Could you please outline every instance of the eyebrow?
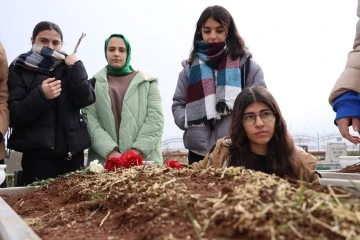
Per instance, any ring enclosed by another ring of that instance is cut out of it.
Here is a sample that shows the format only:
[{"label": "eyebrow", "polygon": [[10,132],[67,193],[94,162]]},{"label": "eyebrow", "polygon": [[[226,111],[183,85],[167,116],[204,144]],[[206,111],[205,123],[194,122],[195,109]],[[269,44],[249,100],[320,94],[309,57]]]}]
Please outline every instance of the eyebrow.
[{"label": "eyebrow", "polygon": [[108,46],[108,49],[114,49],[119,48],[125,50],[127,49],[124,47],[110,46]]},{"label": "eyebrow", "polygon": [[[259,114],[260,113],[262,113],[262,112],[270,110],[271,112],[271,109],[269,108],[267,109],[260,110]],[[251,114],[255,114],[255,112],[248,112],[244,113],[244,115]]]},{"label": "eyebrow", "polygon": [[[44,37],[40,38],[39,39],[39,40],[43,40],[50,41],[48,38]],[[59,40],[51,40],[54,42],[62,42]]]},{"label": "eyebrow", "polygon": [[[223,26],[219,26],[214,28],[218,29],[221,28],[226,28]],[[206,26],[202,26],[204,27],[202,28],[211,29],[211,27]]]}]

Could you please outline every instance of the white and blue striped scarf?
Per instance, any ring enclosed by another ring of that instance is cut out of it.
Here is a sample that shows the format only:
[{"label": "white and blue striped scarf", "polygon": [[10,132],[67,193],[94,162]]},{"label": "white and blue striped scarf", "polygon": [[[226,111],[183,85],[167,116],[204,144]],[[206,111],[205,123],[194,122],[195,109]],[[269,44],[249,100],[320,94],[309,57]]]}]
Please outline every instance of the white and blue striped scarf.
[{"label": "white and blue striped scarf", "polygon": [[24,53],[20,55],[14,60],[14,65],[22,67],[30,70],[47,73],[51,72],[60,64],[65,60],[66,54],[41,45],[34,44],[29,52]]}]

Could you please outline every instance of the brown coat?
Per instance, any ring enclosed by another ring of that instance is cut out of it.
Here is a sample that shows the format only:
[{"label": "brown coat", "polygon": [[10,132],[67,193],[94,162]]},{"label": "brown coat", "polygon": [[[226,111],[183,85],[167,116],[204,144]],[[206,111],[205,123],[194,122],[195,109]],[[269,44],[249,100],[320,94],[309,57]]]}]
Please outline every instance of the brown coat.
[{"label": "brown coat", "polygon": [[[8,66],[6,53],[1,43],[0,44],[0,129],[1,133],[5,136],[5,134],[9,125],[9,114],[7,100],[8,102],[8,95],[9,95],[7,83],[8,75]],[[0,142],[0,160],[5,158],[6,155],[5,150],[5,141]]]},{"label": "brown coat", "polygon": [[[202,169],[211,167],[218,168],[227,167],[227,163],[229,159],[230,154],[229,147],[231,143],[231,139],[229,137],[225,137],[217,140],[215,148],[212,152],[207,154],[204,159],[199,162],[196,162],[192,164],[193,169]],[[317,162],[317,158],[311,154],[306,152],[305,150],[299,147],[296,147],[296,156],[298,160],[302,162],[307,169],[308,170],[309,178],[311,182],[319,182],[319,177],[315,170]]]},{"label": "brown coat", "polygon": [[[348,53],[347,61],[345,68],[338,79],[334,85],[329,97],[329,103],[332,105],[335,99],[342,94],[348,90],[351,90],[355,92],[360,92],[360,20],[359,18],[356,27],[356,33],[354,41],[353,50]],[[357,16],[360,18],[360,0],[358,0]]]}]

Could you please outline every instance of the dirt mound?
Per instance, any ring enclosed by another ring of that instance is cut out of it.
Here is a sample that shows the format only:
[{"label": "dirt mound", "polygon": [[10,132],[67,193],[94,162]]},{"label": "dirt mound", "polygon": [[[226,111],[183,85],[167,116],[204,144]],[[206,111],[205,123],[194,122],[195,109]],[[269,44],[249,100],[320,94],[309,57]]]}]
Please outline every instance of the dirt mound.
[{"label": "dirt mound", "polygon": [[54,240],[61,239],[153,239],[275,239],[350,239],[360,236],[360,192],[343,188],[329,188],[321,186],[312,186],[297,182],[292,183],[274,176],[242,168],[210,169],[199,171],[188,169],[169,169],[161,167],[148,167],[141,173],[141,167],[97,174],[81,173],[72,174],[57,179],[35,192],[21,196],[3,196],[4,200],[28,223],[41,238]]},{"label": "dirt mound", "polygon": [[360,163],[358,163],[356,164],[350,165],[344,168],[343,168],[337,172],[344,173],[360,173]]}]

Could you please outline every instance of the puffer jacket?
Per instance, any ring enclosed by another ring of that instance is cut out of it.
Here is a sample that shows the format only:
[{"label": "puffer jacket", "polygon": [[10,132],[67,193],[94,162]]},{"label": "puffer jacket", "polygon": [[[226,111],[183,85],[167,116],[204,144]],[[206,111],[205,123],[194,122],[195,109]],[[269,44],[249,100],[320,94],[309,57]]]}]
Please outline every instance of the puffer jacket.
[{"label": "puffer jacket", "polygon": [[[336,98],[350,90],[357,93],[360,93],[360,19],[358,19],[356,26],[356,32],[353,46],[353,50],[348,53],[347,61],[345,68],[335,83],[332,89],[328,100],[331,106],[333,105]],[[358,117],[358,109],[354,114],[351,111],[346,114],[346,118],[350,116]],[[357,13],[357,17],[360,18],[360,0],[358,0]],[[352,102],[360,101],[360,96],[357,96],[356,99],[351,98]],[[339,109],[333,109],[337,112]],[[338,117],[336,119],[343,117],[344,116]],[[357,107],[358,108],[358,103],[356,103]]]},{"label": "puffer jacket", "polygon": [[[182,62],[183,70],[179,74],[177,86],[173,97],[172,110],[175,123],[181,130],[184,130],[183,141],[186,149],[192,150],[209,151],[210,147],[214,145],[217,139],[218,139],[230,134],[231,115],[225,116],[215,122],[215,126],[206,125],[201,127],[189,127],[185,130],[185,112],[188,83],[188,79],[190,70],[190,64],[186,60]],[[250,59],[249,71],[247,75],[247,79],[245,81],[245,86],[266,86],[262,69],[254,60]],[[240,60],[240,68],[244,65],[246,61],[252,54],[248,53]]]},{"label": "puffer jacket", "polygon": [[[81,108],[91,104],[95,101],[94,91],[89,82],[85,67],[81,61],[77,61],[74,65],[68,66],[63,63],[57,67],[51,74],[47,74],[28,70],[11,64],[9,68],[9,78],[8,82],[9,94],[10,126],[14,129],[9,139],[8,148],[22,152],[33,152],[40,155],[49,156],[59,156],[65,154],[69,156],[80,152],[91,146],[91,142],[90,137],[87,131],[86,125],[80,112]],[[43,81],[50,77],[54,77],[61,80],[62,93],[56,98],[51,100],[45,99],[41,86]]]},{"label": "puffer jacket", "polygon": [[[7,84],[8,76],[8,68],[6,52],[1,43],[0,44],[0,130],[3,136],[5,137],[9,123],[9,119],[8,102],[7,104],[8,98],[8,88]],[[0,142],[0,160],[4,159],[6,157],[5,146],[5,142],[4,140]]]},{"label": "puffer jacket", "polygon": [[122,153],[132,148],[140,150],[143,154],[143,158],[163,164],[162,152],[160,148],[164,122],[164,118],[162,110],[162,102],[158,86],[158,79],[150,74],[142,71],[137,72],[130,84],[126,92],[124,97],[121,115],[121,121],[119,130],[118,139],[115,128],[115,121],[112,110],[107,79],[107,70],[104,68],[93,77],[96,79],[95,90],[96,99],[95,103],[83,109],[83,113],[92,141],[92,146],[89,151],[88,160],[91,161],[97,158],[100,162],[104,162],[108,154],[117,146]]},{"label": "puffer jacket", "polygon": [[[227,136],[217,140],[217,141],[214,149],[206,155],[204,159],[198,162],[193,163],[191,166],[196,170],[203,169],[211,167],[218,168],[223,168],[228,166],[228,162],[230,157],[230,152],[229,148],[231,144],[231,139]],[[311,154],[306,152],[303,148],[296,146],[296,160],[302,162],[302,165],[308,170],[304,171],[308,173],[308,178],[310,182],[314,182],[319,183],[319,176],[315,170],[317,162],[317,158]]]}]

